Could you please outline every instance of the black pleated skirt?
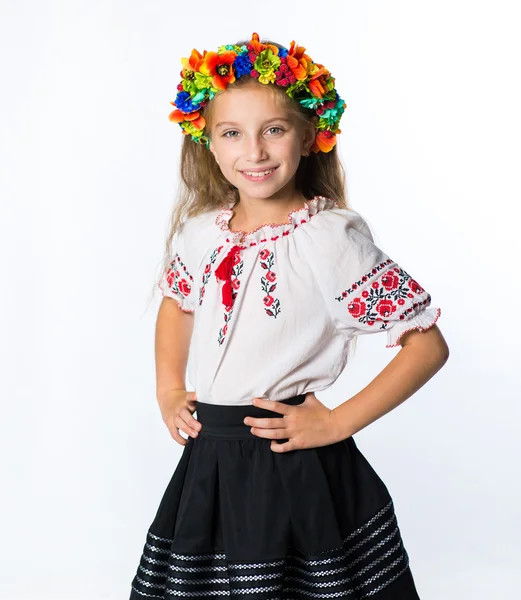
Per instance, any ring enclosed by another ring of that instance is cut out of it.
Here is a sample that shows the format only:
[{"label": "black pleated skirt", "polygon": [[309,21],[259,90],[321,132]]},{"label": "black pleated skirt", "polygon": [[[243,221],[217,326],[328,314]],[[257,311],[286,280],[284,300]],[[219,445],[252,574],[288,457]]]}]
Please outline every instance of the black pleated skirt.
[{"label": "black pleated skirt", "polygon": [[[149,528],[137,572],[131,583],[130,600],[181,598],[211,599],[228,598],[240,600],[347,599],[351,600],[372,597],[382,600],[419,600],[391,498],[386,486],[358,449],[352,437],[327,446],[277,453],[270,449],[271,439],[256,437],[242,421],[246,416],[281,418],[279,413],[253,406],[227,406],[196,402],[196,415],[203,427],[196,438],[190,437]],[[280,402],[296,405],[304,401],[304,394]]]}]

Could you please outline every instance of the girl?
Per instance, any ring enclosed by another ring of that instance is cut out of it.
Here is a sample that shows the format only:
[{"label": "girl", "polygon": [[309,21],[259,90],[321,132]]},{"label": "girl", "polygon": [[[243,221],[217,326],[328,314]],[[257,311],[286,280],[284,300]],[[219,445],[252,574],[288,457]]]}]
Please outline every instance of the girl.
[{"label": "girl", "polygon": [[[130,599],[159,598],[314,599],[326,598],[414,600],[418,597],[389,490],[355,445],[353,435],[407,399],[443,366],[449,350],[436,324],[441,309],[430,308],[431,296],[411,276],[374,244],[370,229],[359,214],[346,206],[343,174],[335,143],[345,105],[335,89],[333,76],[293,41],[289,48],[259,39],[255,32],[250,40],[182,59],[181,81],[170,120],[179,124],[185,135],[181,159],[182,199],[174,212],[165,268],[159,282],[164,298],[159,311],[156,330],[157,398],[165,425],[184,450],[148,532],[139,567],[132,582]],[[387,347],[401,346],[401,350],[379,376],[358,394],[331,411],[314,394],[331,386],[344,369],[351,344],[358,335],[387,331]],[[196,390],[185,389],[185,368]]]}]

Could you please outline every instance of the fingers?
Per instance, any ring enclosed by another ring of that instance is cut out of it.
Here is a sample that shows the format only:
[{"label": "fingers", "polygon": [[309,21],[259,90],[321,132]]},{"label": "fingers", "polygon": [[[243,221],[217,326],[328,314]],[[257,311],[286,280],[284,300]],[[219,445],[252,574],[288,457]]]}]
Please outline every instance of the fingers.
[{"label": "fingers", "polygon": [[183,406],[179,412],[179,416],[189,428],[189,430],[185,431],[191,435],[193,434],[189,432],[190,431],[195,434],[202,428],[201,423],[195,419],[189,409]]},{"label": "fingers", "polygon": [[290,436],[287,429],[268,429],[252,427],[250,432],[258,437],[273,439],[282,439],[289,438]]},{"label": "fingers", "polygon": [[161,412],[164,421],[173,439],[182,446],[186,446],[189,440],[184,438],[181,434],[181,431],[193,438],[197,437],[198,433],[203,427],[192,415],[196,410],[197,397],[195,391],[188,391],[181,389],[172,389],[165,393],[161,399],[158,399]]},{"label": "fingers", "polygon": [[184,446],[188,443],[188,440],[187,440],[180,435],[178,428],[173,424],[167,423],[167,427],[170,433],[172,438],[181,445]]},{"label": "fingers", "polygon": [[202,427],[201,423],[195,419],[190,411],[187,407],[182,407],[174,419],[172,428],[168,427],[173,438],[179,443],[186,446],[187,440],[181,436],[178,430],[182,431],[189,436],[193,438],[197,437],[198,433]]},{"label": "fingers", "polygon": [[286,442],[282,443],[277,443],[276,441],[272,441],[270,446],[271,450],[278,453],[282,453],[286,452],[291,451],[298,448],[293,442],[291,439]]},{"label": "fingers", "polygon": [[244,419],[244,423],[251,426],[262,428],[283,428],[286,426],[287,422],[285,418],[259,418],[247,417]]},{"label": "fingers", "polygon": [[180,435],[180,431],[182,431],[188,435],[188,436],[193,438],[197,437],[197,432],[191,429],[178,415],[175,418],[172,425],[168,424],[168,428],[173,439],[179,443],[184,446],[188,443],[187,439]]}]

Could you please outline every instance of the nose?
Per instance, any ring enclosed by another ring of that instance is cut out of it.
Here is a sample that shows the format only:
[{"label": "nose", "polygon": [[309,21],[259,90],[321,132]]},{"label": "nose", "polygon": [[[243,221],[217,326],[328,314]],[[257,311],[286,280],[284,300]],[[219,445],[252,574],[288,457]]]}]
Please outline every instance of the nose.
[{"label": "nose", "polygon": [[263,141],[262,136],[251,135],[247,138],[245,151],[248,158],[251,162],[258,162],[266,158],[267,158],[267,152]]}]

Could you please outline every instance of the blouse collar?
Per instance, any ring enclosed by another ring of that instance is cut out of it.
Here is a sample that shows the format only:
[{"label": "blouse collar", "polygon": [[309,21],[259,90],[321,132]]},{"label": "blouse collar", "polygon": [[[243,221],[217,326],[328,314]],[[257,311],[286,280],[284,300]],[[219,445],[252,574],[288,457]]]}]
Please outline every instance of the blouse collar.
[{"label": "blouse collar", "polygon": [[274,237],[285,236],[292,233],[300,225],[307,222],[316,214],[322,211],[338,206],[338,203],[333,199],[321,196],[315,196],[313,199],[305,201],[303,207],[290,211],[287,216],[287,221],[280,224],[266,223],[248,232],[242,230],[234,231],[230,231],[229,226],[229,222],[233,215],[233,207],[236,203],[235,199],[224,204],[222,209],[218,214],[215,220],[216,225],[224,232],[228,235],[230,239],[236,243],[265,241]]}]

